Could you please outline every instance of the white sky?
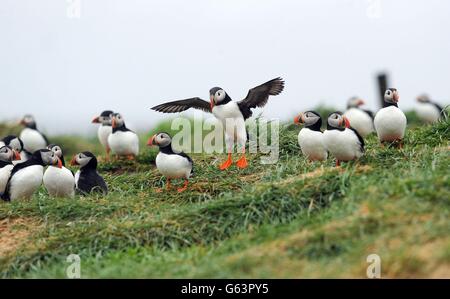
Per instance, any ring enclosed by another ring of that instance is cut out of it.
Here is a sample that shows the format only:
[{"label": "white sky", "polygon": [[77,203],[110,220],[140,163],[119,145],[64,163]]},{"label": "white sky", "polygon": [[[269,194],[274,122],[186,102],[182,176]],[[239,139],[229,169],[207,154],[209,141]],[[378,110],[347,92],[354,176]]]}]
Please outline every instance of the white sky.
[{"label": "white sky", "polygon": [[151,106],[170,100],[199,96],[207,100],[209,89],[214,86],[222,86],[234,100],[239,100],[245,96],[248,89],[275,77],[282,76],[286,81],[285,92],[280,96],[272,98],[263,110],[265,116],[289,120],[295,113],[323,103],[342,109],[350,96],[358,95],[368,100],[370,108],[375,108],[377,103],[374,74],[382,70],[390,70],[393,86],[399,89],[402,109],[412,108],[416,95],[425,91],[443,104],[450,101],[450,1],[442,0],[311,0],[307,1],[267,0],[191,0],[150,1],[138,0],[81,0],[80,18],[71,18],[67,10],[73,0],[0,0],[0,120],[15,119],[26,113],[34,114],[41,129],[52,134],[94,132],[96,127],[90,124],[92,117],[106,109],[118,110],[135,128],[146,129],[168,116],[149,110]]}]

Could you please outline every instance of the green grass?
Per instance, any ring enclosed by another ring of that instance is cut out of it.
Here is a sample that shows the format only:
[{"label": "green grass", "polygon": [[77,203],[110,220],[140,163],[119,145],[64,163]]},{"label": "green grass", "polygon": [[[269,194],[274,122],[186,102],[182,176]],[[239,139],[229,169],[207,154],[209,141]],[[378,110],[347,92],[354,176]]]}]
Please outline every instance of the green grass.
[{"label": "green grass", "polygon": [[[82,278],[109,277],[221,278],[314,277],[365,277],[367,254],[378,253],[382,259],[382,277],[450,277],[450,252],[449,219],[450,191],[449,158],[450,121],[428,126],[415,125],[408,129],[404,149],[381,148],[373,135],[368,138],[366,155],[358,162],[348,163],[338,170],[331,159],[322,163],[309,163],[299,153],[297,142],[298,126],[283,125],[280,135],[280,161],[273,165],[260,165],[258,155],[250,156],[250,168],[239,170],[234,167],[223,173],[217,167],[223,157],[194,153],[195,173],[188,191],[181,194],[174,192],[155,193],[155,188],[164,186],[165,181],[153,166],[156,150],[145,149],[136,162],[121,161],[101,164],[99,168],[110,187],[111,193],[105,197],[77,197],[73,199],[52,199],[41,189],[32,200],[0,204],[0,277],[65,277],[67,255],[74,253],[81,256]],[[73,144],[70,137],[57,138],[71,154],[84,147],[101,152],[94,139]]]}]

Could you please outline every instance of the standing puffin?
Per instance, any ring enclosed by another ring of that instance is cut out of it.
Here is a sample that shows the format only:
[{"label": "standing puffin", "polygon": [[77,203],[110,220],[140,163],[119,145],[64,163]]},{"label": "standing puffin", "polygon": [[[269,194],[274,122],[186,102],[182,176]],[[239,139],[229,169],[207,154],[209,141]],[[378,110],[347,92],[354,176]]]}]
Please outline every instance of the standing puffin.
[{"label": "standing puffin", "polygon": [[27,160],[32,154],[24,149],[24,145],[22,140],[18,137],[14,135],[9,135],[5,137],[0,141],[0,146],[5,145],[7,145],[20,154],[21,159],[15,162],[23,162]]},{"label": "standing puffin", "polygon": [[62,166],[62,162],[53,152],[47,149],[40,149],[42,150],[35,151],[31,157],[27,161],[15,165],[11,172],[10,178],[7,184],[6,189],[2,196],[3,199],[7,201],[19,199],[29,199],[39,187],[41,185],[43,177],[44,166],[53,165],[57,165],[60,169]]},{"label": "standing puffin", "polygon": [[106,160],[109,160],[110,148],[108,142],[108,138],[109,136],[112,132],[112,127],[111,116],[114,112],[110,110],[104,110],[100,115],[100,116],[95,117],[92,121],[92,123],[97,123],[101,124],[99,127],[97,132],[98,138],[103,147],[105,148],[106,152]]},{"label": "standing puffin", "polygon": [[0,194],[3,194],[5,190],[6,186],[11,174],[12,168],[13,170],[14,165],[12,162],[15,160],[20,160],[20,156],[18,152],[15,151],[15,150],[8,146],[4,146],[0,147]]},{"label": "standing puffin", "polygon": [[328,153],[325,147],[323,140],[323,134],[321,130],[322,122],[321,115],[314,111],[306,111],[308,112],[301,113],[294,119],[294,123],[300,124],[304,124],[305,127],[301,129],[298,135],[298,142],[302,152],[310,161],[323,161],[327,159]]},{"label": "standing puffin", "polygon": [[444,112],[445,114],[444,108],[437,103],[431,101],[428,95],[425,94],[418,97],[417,98],[417,103],[415,109],[416,112],[421,121],[425,123],[432,123],[437,122],[440,118],[444,118],[445,117]]},{"label": "standing puffin", "polygon": [[284,81],[280,78],[276,78],[249,90],[247,97],[238,102],[234,102],[226,92],[221,87],[215,87],[210,90],[210,101],[209,103],[197,97],[165,103],[151,108],[153,110],[165,113],[175,113],[184,111],[190,108],[200,109],[206,112],[211,112],[215,117],[221,121],[225,132],[225,141],[228,155],[228,159],[224,163],[220,165],[220,169],[224,170],[228,168],[232,165],[232,159],[231,157],[235,141],[238,146],[237,150],[243,153],[241,157],[236,164],[239,168],[246,168],[248,165],[245,155],[245,146],[247,139],[247,134],[245,126],[245,120],[252,116],[251,108],[262,107],[267,103],[269,96],[279,95],[284,90]]},{"label": "standing puffin", "polygon": [[336,166],[339,166],[341,161],[348,161],[360,158],[364,152],[364,141],[357,131],[351,127],[348,119],[340,112],[334,112],[329,115],[327,122],[327,130],[323,133],[324,143],[327,149],[336,159]]},{"label": "standing puffin", "polygon": [[47,137],[43,134],[37,129],[36,122],[33,116],[29,115],[25,115],[19,123],[26,127],[20,132],[20,139],[23,141],[25,150],[31,153],[41,149],[45,149],[49,143]]},{"label": "standing puffin", "polygon": [[136,133],[128,129],[125,124],[123,117],[119,113],[115,113],[111,115],[112,119],[112,132],[108,138],[108,143],[111,149],[112,153],[118,156],[127,156],[131,160],[137,156],[139,152],[139,139]]},{"label": "standing puffin", "polygon": [[97,160],[95,156],[90,152],[83,152],[74,156],[71,161],[72,166],[78,165],[81,169],[77,171],[75,175],[75,185],[78,192],[82,194],[88,194],[94,192],[99,192],[105,195],[109,192],[106,184],[103,178],[98,174],[97,169]]},{"label": "standing puffin", "polygon": [[[172,148],[172,140],[169,134],[163,132],[154,135],[149,139],[147,145],[151,146],[156,145],[158,146],[160,151],[156,158],[156,165],[161,174],[167,178],[167,183],[166,187],[168,191],[170,188],[171,179],[183,178],[185,179],[183,187],[178,189],[178,192],[182,192],[186,190],[188,185],[188,180],[193,172],[193,161],[189,156],[182,152],[174,152]],[[158,189],[157,192],[161,192]]]},{"label": "standing puffin", "polygon": [[372,112],[368,110],[361,109],[360,107],[366,103],[363,100],[357,97],[353,97],[348,100],[347,109],[344,115],[350,122],[352,127],[363,137],[365,137],[371,133],[375,131],[373,123],[373,118],[374,116]]},{"label": "standing puffin", "polygon": [[398,141],[401,149],[403,145],[402,141],[405,133],[407,123],[407,119],[404,113],[399,109],[397,104],[399,100],[399,95],[397,89],[393,88],[389,88],[385,93],[384,98],[384,108],[380,109],[377,113],[374,119],[374,123],[377,134],[379,139],[381,143]]},{"label": "standing puffin", "polygon": [[54,144],[50,144],[47,148],[53,152],[61,161],[62,167],[60,168],[52,166],[49,166],[45,172],[43,177],[43,181],[44,185],[47,190],[49,195],[55,197],[73,197],[74,195],[75,180],[72,171],[65,167],[65,162],[62,150],[60,146]]}]

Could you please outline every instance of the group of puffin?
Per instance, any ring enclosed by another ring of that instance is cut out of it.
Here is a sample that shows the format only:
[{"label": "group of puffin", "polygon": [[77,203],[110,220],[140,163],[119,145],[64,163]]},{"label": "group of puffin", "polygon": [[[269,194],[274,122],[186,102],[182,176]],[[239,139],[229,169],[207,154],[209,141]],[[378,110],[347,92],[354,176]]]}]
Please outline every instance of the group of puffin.
[{"label": "group of puffin", "polygon": [[[19,137],[10,135],[3,138],[0,144],[0,195],[5,200],[12,200],[20,198],[30,198],[43,182],[50,196],[61,197],[73,197],[76,191],[86,194],[96,191],[106,194],[108,190],[106,183],[97,171],[97,158],[90,152],[82,152],[73,157],[70,164],[81,166],[75,175],[65,166],[62,148],[54,144],[49,144],[48,140],[37,128],[34,118],[27,114],[20,123],[25,126]],[[349,99],[346,113],[338,111],[332,113],[327,117],[326,130],[322,132],[322,119],[319,113],[312,111],[302,112],[293,121],[304,126],[298,134],[298,141],[301,151],[306,158],[312,161],[322,161],[327,159],[329,153],[337,160],[335,165],[360,158],[364,153],[364,138],[375,131],[380,142],[395,142],[402,146],[407,122],[405,114],[398,108],[399,94],[395,88],[388,88],[384,95],[384,107],[375,114],[360,107],[365,103],[362,99],[356,97]],[[219,87],[211,88],[209,92],[209,102],[197,97],[167,102],[156,106],[150,109],[164,113],[178,113],[192,108],[212,113],[223,124],[227,154],[227,159],[219,167],[221,171],[227,169],[233,165],[232,153],[235,143],[240,157],[235,163],[237,167],[242,169],[248,166],[245,149],[246,142],[248,137],[245,124],[245,120],[252,116],[252,108],[262,107],[268,102],[269,96],[277,96],[284,90],[284,81],[280,78],[276,78],[251,89],[243,100],[234,102],[224,89]],[[139,154],[139,139],[137,134],[126,127],[123,116],[110,110],[105,110],[91,122],[99,125],[98,138],[106,153],[106,159],[110,160],[110,154],[133,159]],[[172,148],[172,137],[167,133],[161,132],[154,135],[148,140],[147,146],[159,146],[159,152],[155,160],[157,169],[167,178],[166,189],[171,189],[171,179],[184,179],[184,185],[176,190],[181,192],[187,189],[189,179],[193,172],[193,160],[186,154]],[[439,119],[443,110],[439,105],[432,103],[425,94],[417,99],[420,106],[416,114],[426,122],[433,122]],[[44,166],[49,166],[44,172]]]}]

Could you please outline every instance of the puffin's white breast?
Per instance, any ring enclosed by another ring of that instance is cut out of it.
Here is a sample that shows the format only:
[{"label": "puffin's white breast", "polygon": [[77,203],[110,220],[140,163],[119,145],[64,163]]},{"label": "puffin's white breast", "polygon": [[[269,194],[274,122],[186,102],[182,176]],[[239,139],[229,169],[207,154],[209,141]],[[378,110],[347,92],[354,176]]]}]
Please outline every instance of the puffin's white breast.
[{"label": "puffin's white breast", "polygon": [[74,196],[74,192],[75,180],[70,170],[65,167],[59,168],[53,166],[49,166],[45,172],[43,177],[43,181],[44,185],[48,192],[50,196],[61,197],[70,197]]},{"label": "puffin's white breast", "polygon": [[359,140],[355,133],[351,130],[346,128],[344,131],[334,130],[327,130],[323,133],[324,135],[324,143],[329,152],[338,160],[343,161],[348,161],[353,160],[362,156],[362,153],[360,149],[360,145]]},{"label": "puffin's white breast", "polygon": [[323,137],[323,133],[321,132],[312,130],[308,128],[302,128],[298,135],[298,142],[302,152],[308,159],[313,160],[317,160],[321,161],[327,159],[328,154],[324,144]]},{"label": "puffin's white breast", "polygon": [[9,188],[11,200],[22,199],[29,199],[33,194],[40,186],[42,182],[43,174],[43,166],[39,165],[33,165],[24,168],[15,173],[12,177],[10,181],[10,188]]},{"label": "puffin's white breast", "polygon": [[441,111],[434,105],[430,103],[417,103],[415,109],[416,112],[419,118],[424,122],[429,123],[433,123],[439,120]]},{"label": "puffin's white breast", "polygon": [[192,168],[192,164],[188,160],[188,159],[179,155],[173,154],[166,154],[159,152],[156,158],[156,165],[161,174],[168,178],[189,178]]},{"label": "puffin's white breast", "polygon": [[11,173],[12,169],[15,166],[11,164],[12,165],[7,165],[1,168],[0,169],[0,193],[4,193],[5,189]]},{"label": "puffin's white breast", "polygon": [[24,128],[21,133],[20,136],[24,144],[24,148],[31,153],[33,153],[37,150],[46,148],[47,145],[45,140],[41,133],[36,130],[28,128]]},{"label": "puffin's white breast", "polygon": [[406,127],[407,121],[406,117],[402,111],[398,108],[394,106],[390,106],[381,109],[378,111],[374,119],[374,123],[376,131],[380,141],[395,141],[399,139],[403,139]]},{"label": "puffin's white breast", "polygon": [[113,154],[122,155],[138,155],[139,151],[139,140],[138,135],[131,131],[117,131],[109,135],[108,139],[108,143],[110,147]]},{"label": "puffin's white breast", "polygon": [[362,110],[357,108],[350,108],[345,112],[344,116],[346,116],[350,122],[351,127],[352,127],[363,137],[365,137],[374,131],[373,119],[371,118],[369,114]]},{"label": "puffin's white breast", "polygon": [[231,101],[226,104],[214,106],[212,112],[215,117],[221,121],[225,134],[226,139],[227,147],[236,139],[239,145],[245,145],[245,141],[247,140],[247,136],[244,118],[236,102]]},{"label": "puffin's white breast", "polygon": [[101,125],[98,129],[97,133],[98,137],[99,140],[103,147],[108,148],[108,138],[109,136],[112,132],[112,127],[110,126],[105,126]]}]

